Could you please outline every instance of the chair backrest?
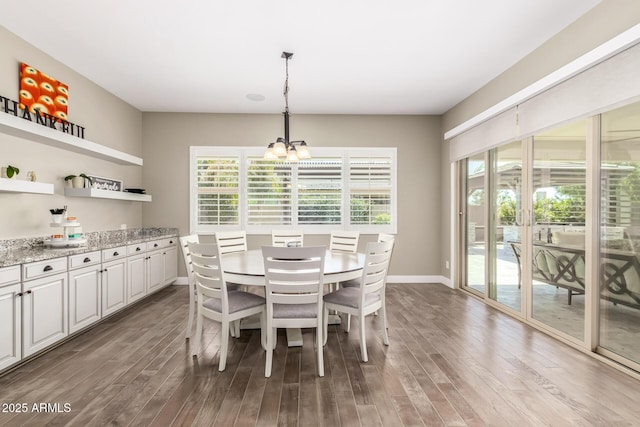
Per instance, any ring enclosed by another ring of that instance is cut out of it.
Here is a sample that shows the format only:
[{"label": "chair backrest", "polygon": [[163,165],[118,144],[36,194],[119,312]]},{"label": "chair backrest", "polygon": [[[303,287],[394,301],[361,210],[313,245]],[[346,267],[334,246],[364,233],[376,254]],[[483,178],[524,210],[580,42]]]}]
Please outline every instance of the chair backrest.
[{"label": "chair backrest", "polygon": [[192,263],[188,246],[188,243],[191,242],[196,243],[200,241],[198,235],[193,234],[191,235],[182,236],[179,238],[185,266],[187,273],[187,277],[189,285],[195,288],[195,284],[193,276],[193,272]]},{"label": "chair backrest", "polygon": [[330,245],[329,250],[333,252],[356,253],[358,248],[358,244],[360,232],[356,231],[332,231],[330,237]]},{"label": "chair backrest", "polygon": [[300,247],[275,247],[263,246],[262,250],[264,262],[265,278],[265,290],[268,313],[271,309],[272,304],[317,304],[318,308],[317,314],[321,315],[322,309],[324,265],[326,246]]},{"label": "chair backrest", "polygon": [[360,287],[361,293],[361,303],[364,303],[365,295],[374,292],[384,293],[385,289],[389,264],[392,255],[394,240],[384,242],[371,242],[367,244],[362,278]]},{"label": "chair backrest", "polygon": [[198,234],[198,242],[201,243],[217,243],[217,239],[215,234]]},{"label": "chair backrest", "polygon": [[272,246],[283,247],[291,246],[298,247],[303,246],[304,235],[303,231],[299,230],[272,230]]},{"label": "chair backrest", "polygon": [[247,244],[246,233],[243,229],[242,231],[220,231],[215,233],[217,244],[219,248],[219,253],[222,255],[229,253],[240,252],[247,251]]},{"label": "chair backrest", "polygon": [[[228,313],[228,299],[226,285],[224,279],[224,274],[221,265],[220,255],[218,245],[214,243],[201,243],[189,242],[188,245],[192,263],[195,284],[198,293],[202,294],[208,298],[215,298],[221,300],[221,311],[224,315]],[[202,303],[203,299],[199,297],[197,302]]]},{"label": "chair backrest", "polygon": [[395,240],[395,236],[390,234],[382,233],[380,233],[379,232],[377,241],[380,242],[385,242]]}]

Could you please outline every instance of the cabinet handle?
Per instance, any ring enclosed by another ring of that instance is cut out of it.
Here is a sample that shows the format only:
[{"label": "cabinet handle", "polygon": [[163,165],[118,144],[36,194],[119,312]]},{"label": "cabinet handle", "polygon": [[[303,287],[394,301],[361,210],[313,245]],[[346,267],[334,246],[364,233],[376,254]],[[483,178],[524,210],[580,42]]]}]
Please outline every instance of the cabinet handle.
[{"label": "cabinet handle", "polygon": [[104,272],[108,271],[107,270],[107,268],[105,268],[101,271]]},{"label": "cabinet handle", "polygon": [[32,290],[30,290],[26,291],[27,294],[31,294],[32,292]]},{"label": "cabinet handle", "polygon": [[174,243],[173,240],[169,240],[171,241],[168,243],[173,244]]},{"label": "cabinet handle", "polygon": [[119,256],[119,254],[116,250],[113,254],[113,256]]},{"label": "cabinet handle", "polygon": [[53,270],[53,267],[49,265],[48,265],[44,267],[43,271],[49,271]]},{"label": "cabinet handle", "polygon": [[91,262],[91,259],[89,257],[85,257],[84,261],[83,261],[84,263]]},{"label": "cabinet handle", "polygon": [[156,242],[154,245],[154,249],[156,247],[158,247],[158,245]]},{"label": "cabinet handle", "polygon": [[141,250],[140,246],[139,248],[138,246],[136,249],[136,252]]},{"label": "cabinet handle", "polygon": [[24,293],[20,292],[15,295],[18,297],[20,297],[24,295],[22,294]]}]

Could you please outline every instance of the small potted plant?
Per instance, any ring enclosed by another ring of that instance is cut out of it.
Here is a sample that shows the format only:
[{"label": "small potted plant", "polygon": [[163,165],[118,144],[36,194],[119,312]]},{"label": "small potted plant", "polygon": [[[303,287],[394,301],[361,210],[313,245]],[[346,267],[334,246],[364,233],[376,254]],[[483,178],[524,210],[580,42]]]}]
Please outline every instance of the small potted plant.
[{"label": "small potted plant", "polygon": [[0,173],[3,178],[11,178],[19,174],[19,168],[16,167],[11,165],[7,165],[9,166],[3,167],[2,166],[1,171]]},{"label": "small potted plant", "polygon": [[80,173],[79,175],[69,175],[64,178],[65,181],[71,181],[71,184],[73,188],[84,188],[85,186],[85,181],[89,181],[89,185],[92,185],[92,179],[84,173]]}]

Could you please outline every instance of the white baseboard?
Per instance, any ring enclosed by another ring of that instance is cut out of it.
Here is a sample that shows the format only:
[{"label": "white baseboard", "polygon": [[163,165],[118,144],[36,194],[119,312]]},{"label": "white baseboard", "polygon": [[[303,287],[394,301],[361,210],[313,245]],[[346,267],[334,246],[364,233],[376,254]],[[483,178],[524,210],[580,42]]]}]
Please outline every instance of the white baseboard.
[{"label": "white baseboard", "polygon": [[450,279],[444,276],[434,275],[389,275],[387,279],[387,283],[413,283],[436,284],[443,284],[449,287],[451,287]]},{"label": "white baseboard", "polygon": [[[387,279],[387,283],[413,283],[436,284],[443,284],[448,287],[452,288],[450,279],[444,276],[434,275],[390,275]],[[176,285],[188,285],[188,281],[187,277],[178,277],[173,284]]]},{"label": "white baseboard", "polygon": [[175,285],[188,285],[188,281],[187,277],[178,277],[174,283],[172,284]]}]

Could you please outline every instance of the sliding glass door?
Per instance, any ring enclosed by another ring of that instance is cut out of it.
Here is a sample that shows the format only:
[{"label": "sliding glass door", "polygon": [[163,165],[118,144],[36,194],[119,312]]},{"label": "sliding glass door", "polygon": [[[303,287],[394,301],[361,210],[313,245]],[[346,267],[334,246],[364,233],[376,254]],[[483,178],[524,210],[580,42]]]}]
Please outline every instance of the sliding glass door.
[{"label": "sliding glass door", "polygon": [[523,169],[522,164],[522,144],[519,140],[499,147],[490,151],[490,157],[491,165],[489,179],[491,205],[492,213],[489,217],[489,262],[490,268],[488,297],[497,302],[519,312],[521,311],[521,271],[520,264],[523,209],[522,202]]},{"label": "sliding glass door", "polygon": [[619,356],[640,364],[640,165],[640,104],[637,103],[603,114],[601,120],[601,151],[600,174],[601,187],[600,218],[600,245],[599,346]]},{"label": "sliding glass door", "polygon": [[533,319],[579,340],[584,341],[585,309],[585,238],[586,168],[586,121],[582,120],[533,136],[533,155],[531,197],[532,208],[531,247],[531,315]]},{"label": "sliding glass door", "polygon": [[464,180],[466,191],[466,198],[463,202],[465,213],[465,237],[464,241],[465,255],[465,274],[464,286],[473,292],[485,294],[485,261],[486,257],[485,236],[486,201],[485,180],[486,163],[484,153],[467,158]]}]

